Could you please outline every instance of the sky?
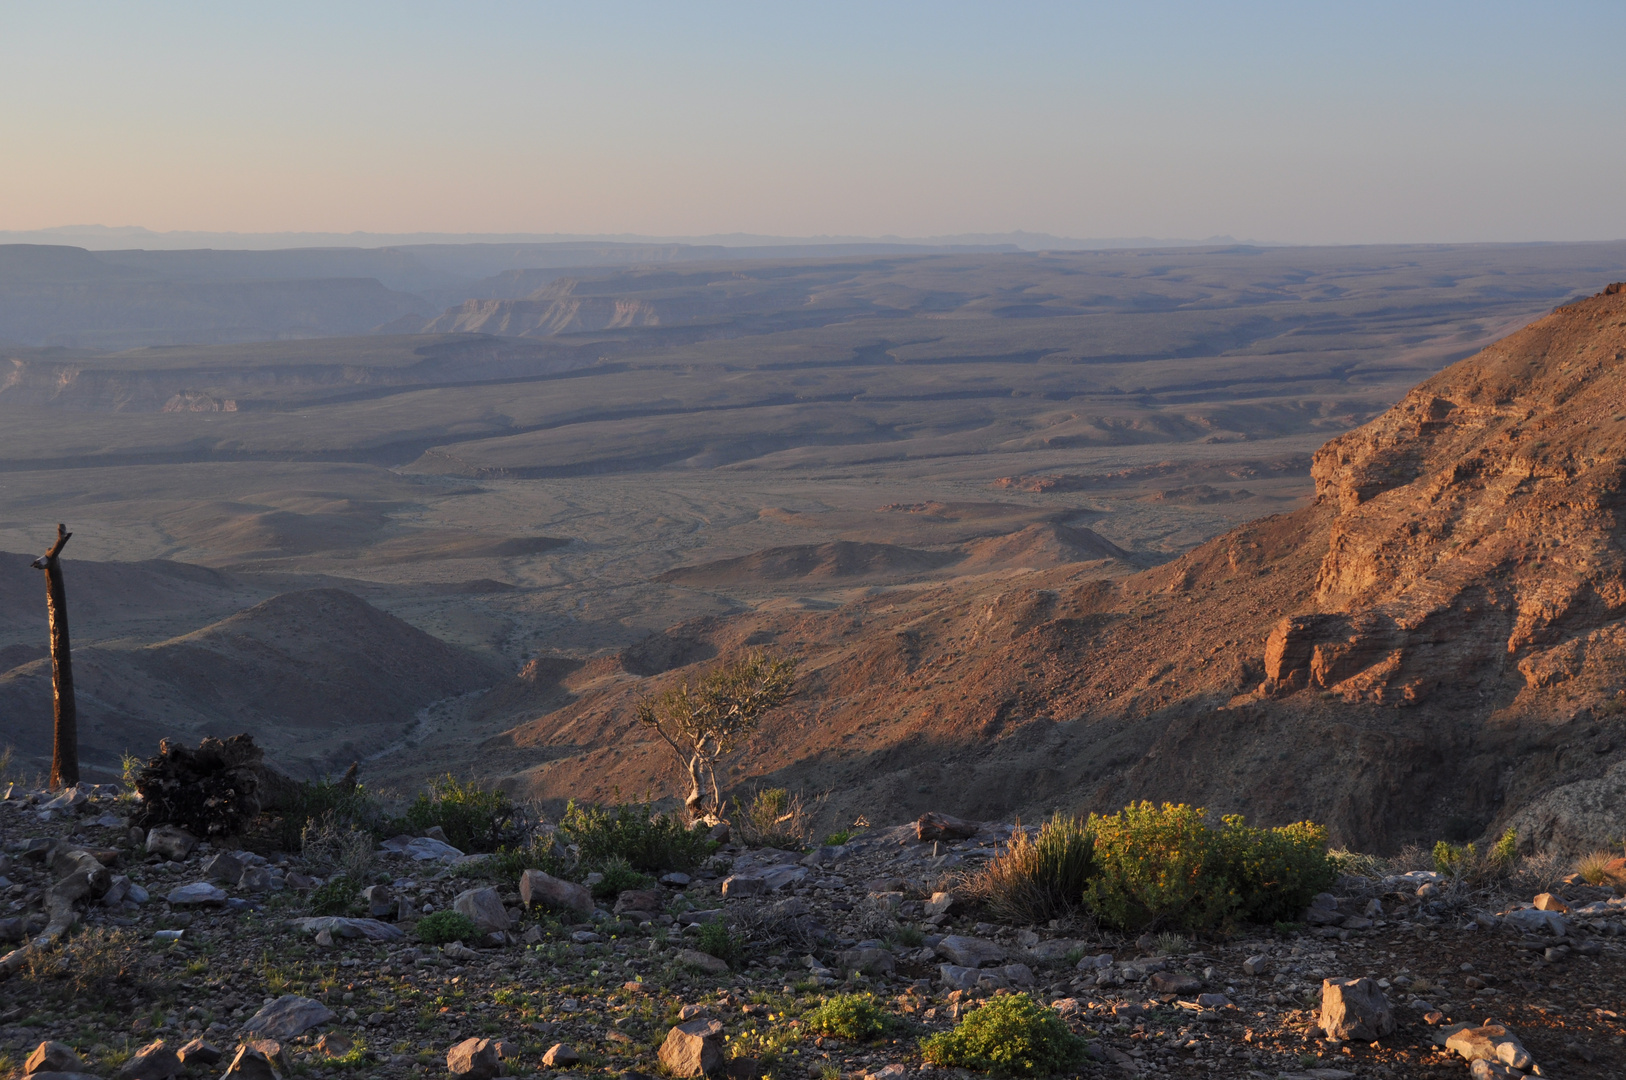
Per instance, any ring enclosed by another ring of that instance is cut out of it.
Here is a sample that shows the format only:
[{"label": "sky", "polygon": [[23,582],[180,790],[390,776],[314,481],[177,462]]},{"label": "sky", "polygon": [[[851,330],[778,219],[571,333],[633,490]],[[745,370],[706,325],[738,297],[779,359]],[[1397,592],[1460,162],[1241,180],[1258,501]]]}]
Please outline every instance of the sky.
[{"label": "sky", "polygon": [[94,224],[167,230],[842,235],[918,237],[1023,230],[1078,238],[1231,236],[1270,243],[1340,243],[1595,240],[1626,238],[1626,3],[1382,3],[950,3],[539,3],[90,3],[0,1],[0,231]]}]

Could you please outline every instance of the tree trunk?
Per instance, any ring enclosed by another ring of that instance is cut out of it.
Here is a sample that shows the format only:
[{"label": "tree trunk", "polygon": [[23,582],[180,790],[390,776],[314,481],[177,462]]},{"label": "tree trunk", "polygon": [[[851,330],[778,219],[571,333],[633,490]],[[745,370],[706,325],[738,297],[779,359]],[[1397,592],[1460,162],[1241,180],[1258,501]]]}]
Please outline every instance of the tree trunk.
[{"label": "tree trunk", "polygon": [[79,780],[76,707],[74,693],[65,589],[59,556],[71,534],[59,523],[57,539],[53,547],[31,565],[44,571],[46,581],[53,680],[54,720],[53,754],[50,783],[54,790],[77,784]]}]

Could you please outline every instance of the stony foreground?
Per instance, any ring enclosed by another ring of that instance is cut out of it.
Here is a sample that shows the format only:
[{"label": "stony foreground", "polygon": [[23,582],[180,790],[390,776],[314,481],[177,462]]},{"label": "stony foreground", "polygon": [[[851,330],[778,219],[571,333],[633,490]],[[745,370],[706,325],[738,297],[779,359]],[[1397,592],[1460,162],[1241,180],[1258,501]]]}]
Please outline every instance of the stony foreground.
[{"label": "stony foreground", "polygon": [[[953,894],[956,876],[993,854],[1012,827],[986,824],[968,840],[919,842],[914,825],[861,833],[847,844],[800,853],[726,846],[708,868],[580,910],[523,906],[516,884],[433,838],[406,838],[374,856],[371,918],[309,919],[309,894],[332,869],[284,854],[222,851],[128,828],[114,795],[102,793],[45,811],[45,795],[0,801],[0,950],[44,929],[51,891],[69,854],[84,848],[111,871],[105,893],[81,909],[81,924],[58,949],[38,953],[0,982],[0,1074],[19,1074],[41,1042],[61,1042],[88,1075],[201,1075],[408,1076],[445,1074],[449,1061],[468,1075],[674,1073],[686,1068],[668,1045],[675,1024],[694,1029],[693,1060],[708,1046],[732,1077],[897,1077],[923,1069],[917,1043],[985,996],[1018,989],[1050,1004],[1092,1043],[1082,1076],[1469,1077],[1461,1047],[1501,1023],[1547,1077],[1625,1076],[1626,903],[1610,889],[1560,884],[1538,902],[1463,889],[1425,871],[1379,878],[1346,877],[1296,924],[1219,941],[1104,936],[1084,922],[1034,927],[998,926]],[[897,1022],[885,1038],[862,1044],[811,1034],[798,1018],[831,993],[870,991]],[[1348,1039],[1332,1042],[1319,1024],[1324,980],[1371,979],[1347,992],[1352,1010],[1372,994],[1393,1019],[1393,1031],[1335,1031]],[[427,912],[455,907],[478,918],[487,936],[475,946],[419,944],[411,926]],[[720,919],[732,928],[732,965],[695,949],[706,923]]]}]

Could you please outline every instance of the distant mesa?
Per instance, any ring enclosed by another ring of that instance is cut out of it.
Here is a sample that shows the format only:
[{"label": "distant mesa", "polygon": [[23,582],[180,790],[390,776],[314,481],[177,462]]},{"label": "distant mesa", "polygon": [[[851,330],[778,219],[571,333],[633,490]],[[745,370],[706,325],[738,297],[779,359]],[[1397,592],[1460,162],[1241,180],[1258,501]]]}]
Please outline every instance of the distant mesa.
[{"label": "distant mesa", "polygon": [[667,583],[706,587],[802,580],[816,582],[852,581],[922,575],[953,564],[963,557],[959,552],[928,551],[881,543],[837,541],[829,543],[775,547],[743,556],[674,569],[657,576],[655,580]]},{"label": "distant mesa", "polygon": [[1207,505],[1241,501],[1255,497],[1255,493],[1247,489],[1220,489],[1208,484],[1197,484],[1162,490],[1145,497],[1148,502],[1168,503],[1180,505]]}]

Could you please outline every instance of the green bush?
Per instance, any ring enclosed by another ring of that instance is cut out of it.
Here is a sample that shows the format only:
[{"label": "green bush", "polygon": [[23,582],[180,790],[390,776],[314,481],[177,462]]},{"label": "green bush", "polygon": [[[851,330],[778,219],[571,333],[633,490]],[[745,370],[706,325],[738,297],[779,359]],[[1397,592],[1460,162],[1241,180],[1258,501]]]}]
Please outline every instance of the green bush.
[{"label": "green bush", "polygon": [[561,843],[577,845],[580,863],[589,866],[603,865],[614,859],[622,859],[635,870],[647,872],[688,871],[698,866],[716,850],[717,845],[707,838],[707,828],[702,825],[688,826],[675,814],[655,814],[647,803],[620,804],[610,807],[576,803],[571,800],[560,822],[557,836]]},{"label": "green bush", "polygon": [[966,1015],[953,1030],[934,1035],[921,1042],[924,1060],[940,1067],[956,1067],[1021,1076],[1042,1076],[1074,1068],[1083,1062],[1087,1041],[1073,1034],[1054,1011],[1033,1001],[1027,994],[1000,995]]},{"label": "green bush", "polygon": [[1241,921],[1270,922],[1298,915],[1314,895],[1335,881],[1336,869],[1327,855],[1325,829],[1307,822],[1274,829],[1251,829],[1239,814],[1225,817],[1219,830],[1207,826],[1203,808],[1140,802],[1109,817],[1091,816],[1089,830],[1094,835],[1096,872],[1085,891],[1085,902],[1103,923],[1128,931],[1152,927],[1198,932]]},{"label": "green bush", "polygon": [[559,850],[551,836],[533,837],[524,845],[505,845],[491,858],[485,861],[485,872],[497,880],[517,881],[525,870],[536,869],[555,877],[576,880],[582,875],[573,862]]},{"label": "green bush", "polygon": [[817,1034],[833,1036],[853,1041],[866,1041],[884,1034],[892,1024],[892,1019],[876,1004],[872,994],[840,994],[825,1000],[802,1017],[803,1025]]},{"label": "green bush", "polygon": [[599,864],[596,871],[603,875],[602,880],[589,887],[595,898],[602,899],[612,898],[629,889],[648,889],[656,883],[653,877],[635,871],[625,859],[614,858]]},{"label": "green bush", "polygon": [[1492,863],[1499,867],[1505,868],[1512,866],[1518,856],[1518,834],[1516,828],[1510,826],[1501,836],[1492,848],[1489,857]]},{"label": "green bush", "polygon": [[461,782],[449,774],[429,785],[408,808],[400,822],[407,831],[420,834],[433,827],[440,827],[451,845],[467,853],[490,853],[518,840],[520,831],[514,822],[515,808],[505,792],[481,788],[476,781]]},{"label": "green bush", "polygon": [[1461,846],[1442,840],[1437,842],[1432,851],[1433,860],[1437,871],[1448,876],[1462,876],[1472,869],[1476,861],[1477,853],[1474,843]]},{"label": "green bush", "polygon": [[1266,924],[1299,917],[1316,894],[1330,887],[1337,879],[1337,867],[1327,854],[1327,829],[1306,821],[1271,829],[1249,828],[1240,814],[1223,817],[1218,841],[1228,875],[1240,902],[1234,917],[1244,922]]},{"label": "green bush", "polygon": [[737,963],[743,950],[739,940],[719,917],[702,924],[697,940],[697,947],[699,951],[720,959],[733,966]]},{"label": "green bush", "polygon": [[1006,922],[1037,924],[1068,915],[1079,907],[1094,869],[1094,842],[1084,821],[1058,815],[1031,836],[1023,829],[1014,833],[1008,846],[967,879],[967,893],[987,904],[994,914]]},{"label": "green bush", "polygon": [[346,876],[339,874],[311,893],[309,903],[312,914],[318,916],[357,916],[365,914],[358,885]]},{"label": "green bush", "polygon": [[476,939],[479,934],[478,927],[469,917],[452,910],[439,910],[425,916],[416,923],[416,933],[420,941],[430,944],[443,944],[455,941],[466,941]]}]

